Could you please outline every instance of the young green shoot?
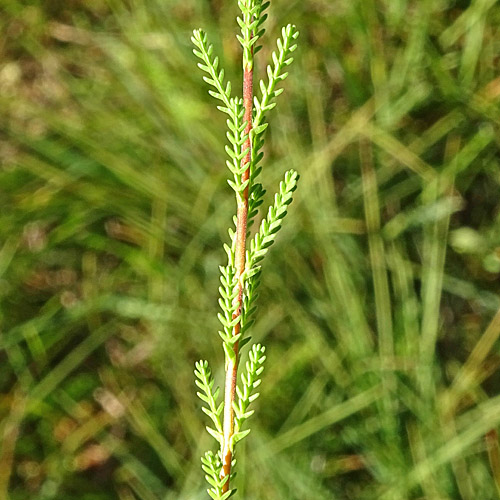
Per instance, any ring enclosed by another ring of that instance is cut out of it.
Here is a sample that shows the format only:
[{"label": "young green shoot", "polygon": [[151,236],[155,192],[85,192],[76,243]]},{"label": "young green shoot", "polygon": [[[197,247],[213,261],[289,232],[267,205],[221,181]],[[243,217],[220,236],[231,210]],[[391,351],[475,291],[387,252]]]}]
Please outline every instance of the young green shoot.
[{"label": "young green shoot", "polygon": [[[230,486],[236,463],[234,451],[237,443],[248,435],[250,429],[245,427],[246,420],[254,413],[250,405],[260,395],[255,391],[261,382],[260,377],[264,369],[265,347],[259,344],[252,345],[238,385],[238,372],[241,350],[250,340],[248,332],[254,320],[256,297],[261,275],[261,263],[278,233],[297,185],[298,175],[294,170],[287,171],[273,202],[253,237],[249,230],[259,213],[265,191],[259,181],[268,114],[276,105],[276,99],[284,90],[277,87],[287,76],[286,67],[292,63],[298,32],[293,24],[284,27],[277,41],[277,49],[272,54],[272,63],[267,66],[267,78],[259,82],[259,93],[254,94],[254,60],[261,47],[259,43],[264,33],[263,25],[267,17],[266,10],[270,3],[262,0],[239,0],[238,5],[241,15],[236,19],[241,31],[236,37],[242,48],[243,77],[242,97],[233,97],[231,83],[224,80],[225,73],[204,30],[193,31],[192,41],[195,46],[194,53],[200,60],[198,66],[205,74],[202,79],[210,86],[209,94],[218,101],[217,108],[227,115],[227,138],[229,143],[225,148],[228,157],[226,164],[230,173],[228,183],[234,192],[237,212],[233,218],[234,227],[229,228],[229,243],[224,244],[228,264],[220,267],[220,311],[218,315],[222,328],[219,332],[225,356],[225,383],[223,400],[219,402],[219,388],[214,388],[215,383],[207,361],[198,361],[195,366],[196,384],[200,390],[197,394],[204,403],[203,410],[212,422],[206,429],[218,443],[217,451],[208,451],[202,459],[202,467],[209,485],[208,494],[215,500],[224,500],[236,493]],[[249,246],[246,240],[251,237]]]}]

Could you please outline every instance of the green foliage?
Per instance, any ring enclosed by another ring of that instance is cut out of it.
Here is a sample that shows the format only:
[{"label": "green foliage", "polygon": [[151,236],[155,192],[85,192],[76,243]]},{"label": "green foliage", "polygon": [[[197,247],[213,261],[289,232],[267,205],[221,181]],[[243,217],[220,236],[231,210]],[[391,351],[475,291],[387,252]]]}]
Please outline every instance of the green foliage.
[{"label": "green foliage", "polygon": [[[195,46],[194,54],[204,62],[197,65],[210,76],[203,76],[204,81],[217,90],[209,90],[209,95],[225,103],[217,108],[228,114],[226,135],[231,145],[224,147],[230,159],[225,163],[234,178],[227,181],[236,194],[237,206],[246,205],[243,221],[239,221],[239,215],[232,218],[237,230],[228,229],[231,245],[223,244],[228,258],[227,267],[220,266],[221,282],[219,304],[223,313],[217,314],[224,330],[218,332],[223,342],[227,371],[238,365],[240,349],[251,339],[243,336],[251,326],[261,269],[255,265],[262,260],[280,228],[299,176],[292,170],[287,172],[268,214],[250,247],[250,253],[243,250],[247,263],[242,273],[235,269],[238,222],[248,229],[257,215],[264,193],[261,184],[254,182],[262,169],[256,166],[261,162],[264,133],[269,123],[264,123],[264,113],[274,108],[276,104],[274,100],[284,89],[275,90],[276,85],[288,76],[282,70],[294,60],[289,56],[297,47],[291,43],[299,36],[294,26],[288,25],[282,32],[282,38],[277,41],[278,53],[272,52],[273,68],[267,67],[268,85],[261,81],[261,99],[254,98],[250,136],[247,131],[249,124],[244,121],[245,111],[243,98],[231,98],[231,83],[224,84],[224,70],[219,68],[219,57],[212,57],[214,47],[208,44],[207,35],[201,30],[194,30],[191,40]],[[260,383],[258,376],[262,374],[265,348],[259,344],[252,346],[246,368],[246,374],[242,376],[242,388],[236,386],[237,403],[231,399],[235,417],[230,415],[232,432],[227,443],[232,454],[236,444],[249,434],[250,429],[242,430],[243,423],[254,411],[247,408],[259,395],[251,393]],[[255,45],[264,32],[262,25],[267,16],[263,14],[269,3],[258,0],[238,1],[242,16],[237,18],[242,35],[236,35],[243,49],[243,67],[246,73],[253,70]],[[215,429],[207,426],[207,430],[219,443],[222,451],[226,445],[220,417],[225,403],[216,406],[218,391],[212,392],[213,383],[207,362],[200,361],[196,366],[196,383],[204,392],[197,395],[209,406],[202,408],[215,425]],[[235,490],[224,492],[223,487],[228,476],[221,482],[221,467],[214,454],[209,452],[203,462],[207,480],[212,487],[208,492],[215,499],[224,499]]]},{"label": "green foliage", "polygon": [[238,120],[239,114],[237,106],[237,101],[231,103],[231,84],[229,81],[224,87],[224,70],[219,68],[219,57],[212,57],[213,51],[213,45],[209,44],[207,34],[202,30],[198,29],[193,31],[192,42],[198,49],[193,49],[193,53],[203,61],[203,63],[198,63],[198,67],[210,76],[203,76],[203,80],[210,85],[212,85],[216,90],[209,90],[209,94],[216,99],[221,100],[225,107],[219,106],[217,108],[228,114],[234,121]]},{"label": "green foliage", "polygon": [[257,264],[262,261],[267,253],[270,246],[274,243],[276,235],[281,228],[282,222],[287,213],[288,206],[292,201],[292,195],[296,188],[299,176],[296,171],[291,170],[285,173],[285,179],[280,183],[279,192],[275,194],[275,198],[274,205],[269,207],[268,213],[266,218],[262,220],[259,230],[251,241],[249,250],[247,250],[245,277],[247,281],[246,293],[244,295],[244,306],[241,318],[241,335],[244,335],[248,329],[253,323],[252,317],[256,311],[255,302],[258,296],[257,290],[259,286],[261,278],[261,267]]},{"label": "green foliage", "polygon": [[294,25],[288,25],[282,28],[282,38],[277,38],[277,46],[278,52],[274,51],[272,53],[273,66],[268,65],[266,70],[268,79],[267,84],[261,79],[259,85],[261,93],[260,101],[256,96],[254,101],[255,109],[255,116],[253,122],[253,132],[256,139],[261,135],[267,126],[264,122],[265,114],[276,106],[275,98],[281,94],[284,90],[275,88],[278,83],[283,81],[287,78],[288,74],[282,70],[294,61],[290,54],[295,51],[298,45],[293,42],[298,38],[299,33]]},{"label": "green foliage", "polygon": [[[340,500],[495,499],[500,488],[498,372],[500,206],[498,52],[500,5],[494,1],[349,0],[297,2],[274,0],[267,33],[254,46],[254,54],[271,57],[274,34],[284,19],[304,28],[292,78],[286,79],[286,94],[277,98],[279,113],[266,110],[262,124],[272,121],[264,146],[252,161],[265,152],[265,166],[250,183],[249,244],[254,240],[285,171],[300,171],[300,189],[271,252],[266,254],[258,290],[253,276],[246,283],[242,335],[268,347],[259,406],[241,430],[252,429],[250,438],[236,444],[238,474],[230,482],[246,500]],[[201,474],[198,457],[217,444],[204,428],[215,423],[203,414],[193,387],[193,363],[208,356],[217,387],[220,383],[224,355],[217,330],[225,331],[215,315],[222,238],[232,247],[226,232],[234,202],[223,161],[236,165],[223,147],[235,148],[225,134],[230,113],[220,113],[201,82],[188,39],[195,19],[206,28],[226,70],[221,89],[241,73],[240,44],[228,31],[234,17],[228,2],[198,0],[130,2],[100,0],[61,2],[9,0],[0,4],[1,55],[0,76],[0,352],[0,498],[8,500],[189,500],[207,498],[204,474],[217,478],[219,464]],[[266,64],[254,63],[256,99],[262,102],[259,78],[267,85]],[[258,302],[259,315],[249,314]]]},{"label": "green foliage", "polygon": [[223,439],[222,430],[221,415],[223,407],[223,403],[217,405],[217,401],[219,393],[219,387],[213,390],[214,380],[207,361],[200,361],[195,364],[195,370],[194,372],[196,377],[195,384],[204,392],[197,392],[197,396],[207,405],[202,407],[202,411],[209,416],[213,423],[215,429],[207,427],[207,431],[221,444]]},{"label": "green foliage", "polygon": [[263,219],[259,230],[250,244],[250,248],[247,255],[248,268],[247,275],[253,275],[259,270],[254,266],[262,261],[267,253],[269,248],[274,242],[277,234],[281,227],[282,222],[287,213],[288,206],[292,201],[292,197],[293,193],[296,189],[299,176],[293,169],[286,172],[284,180],[280,183],[279,192],[275,194],[274,205],[269,207],[267,217]]},{"label": "green foliage", "polygon": [[222,489],[224,485],[230,478],[230,476],[226,476],[222,479],[220,478],[222,465],[219,454],[215,454],[208,450],[202,458],[202,470],[206,473],[205,478],[211,487],[211,488],[207,490],[211,498],[215,500],[226,500],[235,493],[235,490],[231,490],[223,493]]},{"label": "green foliage", "polygon": [[238,398],[237,402],[234,402],[235,418],[235,428],[231,445],[232,447],[243,438],[250,433],[250,429],[243,431],[242,428],[243,423],[254,413],[254,410],[248,410],[249,405],[259,397],[259,393],[254,393],[254,391],[261,383],[260,376],[264,369],[263,365],[266,358],[265,354],[265,347],[258,344],[254,344],[249,353],[249,359],[246,363],[245,369],[245,373],[241,375],[242,388],[237,386],[236,391]]},{"label": "green foliage", "polygon": [[220,279],[223,286],[219,288],[220,295],[219,304],[224,314],[218,313],[218,317],[223,327],[223,331],[218,332],[223,341],[223,346],[226,357],[226,359],[235,362],[234,346],[241,338],[241,333],[233,336],[233,329],[241,320],[241,315],[236,316],[236,312],[238,308],[238,302],[236,301],[238,294],[238,282],[234,268],[230,265],[224,267],[220,266],[221,275]]},{"label": "green foliage", "polygon": [[[226,135],[232,147],[226,146],[225,148],[230,160],[226,162],[227,167],[234,176],[234,180],[228,179],[228,183],[232,188],[239,197],[249,184],[251,179],[244,181],[242,177],[248,166],[242,162],[243,158],[247,155],[249,148],[245,148],[244,144],[248,136],[245,132],[246,122],[243,121],[244,111],[241,99],[239,102],[233,98],[230,103],[232,110],[233,121],[227,119],[227,124],[228,130]],[[232,242],[234,235],[230,234]]]},{"label": "green foliage", "polygon": [[260,101],[256,96],[254,100],[255,112],[253,118],[253,127],[251,133],[252,140],[251,145],[252,151],[251,155],[250,176],[251,185],[249,199],[249,225],[251,226],[256,215],[265,192],[260,184],[256,182],[257,178],[263,169],[259,165],[263,157],[262,150],[264,143],[264,133],[267,128],[268,124],[265,120],[265,113],[274,108],[276,104],[275,100],[277,96],[281,94],[284,89],[275,89],[277,84],[285,79],[289,73],[283,73],[283,68],[290,65],[294,59],[289,55],[296,50],[297,45],[291,43],[298,38],[299,33],[295,27],[296,26],[288,25],[282,29],[282,39],[277,40],[278,55],[273,50],[272,57],[274,68],[269,65],[267,67],[268,82],[266,86],[264,81],[260,79],[260,84],[261,96]]},{"label": "green foliage", "polygon": [[237,17],[237,21],[241,29],[241,36],[237,34],[237,39],[240,43],[243,49],[243,68],[250,70],[253,68],[253,55],[262,47],[257,45],[258,41],[265,31],[262,26],[267,17],[264,12],[270,4],[270,1],[254,0],[238,0],[238,5],[243,17]]}]

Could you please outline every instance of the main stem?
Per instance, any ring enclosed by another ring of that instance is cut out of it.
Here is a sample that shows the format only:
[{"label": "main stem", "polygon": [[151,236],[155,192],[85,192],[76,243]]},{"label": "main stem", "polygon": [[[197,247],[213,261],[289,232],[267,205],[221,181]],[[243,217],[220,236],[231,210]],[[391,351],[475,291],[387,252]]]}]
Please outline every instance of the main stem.
[{"label": "main stem", "polygon": [[[225,437],[221,448],[222,454],[222,463],[221,478],[229,476],[231,471],[232,453],[230,445],[234,430],[234,413],[233,404],[235,397],[237,378],[239,346],[237,341],[234,345],[235,362],[229,361],[226,370],[223,432]],[[235,260],[236,275],[238,279],[237,307],[233,315],[233,320],[242,315],[243,284],[242,277],[245,269],[248,208],[248,196],[249,188],[248,184],[244,191],[237,196],[237,214]],[[250,132],[252,128],[253,84],[253,67],[245,67],[243,75],[243,91],[244,119],[247,123],[245,131],[247,138],[243,146],[243,150],[248,149],[247,153],[242,160],[241,166],[247,166],[242,176],[242,182],[248,181],[250,173],[251,149]],[[239,335],[241,326],[238,321],[233,330],[233,335]],[[227,492],[229,488],[229,477],[223,487],[223,492]]]}]

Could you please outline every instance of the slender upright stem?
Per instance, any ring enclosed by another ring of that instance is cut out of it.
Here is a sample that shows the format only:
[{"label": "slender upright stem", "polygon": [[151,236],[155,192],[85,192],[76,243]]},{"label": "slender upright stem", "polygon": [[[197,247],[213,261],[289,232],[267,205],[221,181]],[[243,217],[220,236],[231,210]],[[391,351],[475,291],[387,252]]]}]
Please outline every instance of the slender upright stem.
[{"label": "slender upright stem", "polygon": [[277,40],[277,51],[272,53],[272,63],[267,66],[267,84],[261,80],[259,98],[254,100],[253,89],[254,54],[260,47],[257,43],[264,30],[262,26],[267,16],[264,12],[270,2],[263,0],[237,0],[242,16],[236,19],[242,31],[236,37],[243,49],[243,98],[231,98],[231,83],[224,80],[224,70],[219,67],[219,58],[213,55],[213,46],[208,43],[204,30],[193,30],[192,42],[195,46],[194,53],[201,61],[198,65],[205,74],[204,79],[212,88],[208,93],[219,101],[218,109],[229,116],[227,137],[230,143],[225,149],[229,157],[226,163],[234,179],[227,179],[235,193],[237,209],[235,219],[236,231],[229,230],[231,245],[224,245],[228,258],[228,266],[221,266],[220,306],[222,311],[218,316],[224,330],[218,332],[223,341],[226,374],[223,404],[218,403],[219,388],[213,388],[214,380],[206,360],[195,363],[196,386],[202,391],[197,393],[205,404],[203,409],[214,425],[206,429],[220,444],[220,452],[207,451],[202,459],[202,467],[210,487],[208,492],[213,499],[225,500],[234,493],[229,484],[234,462],[234,446],[251,431],[241,426],[254,411],[247,408],[260,395],[254,391],[259,385],[265,359],[265,348],[258,343],[252,346],[240,386],[237,382],[240,348],[250,339],[242,337],[252,321],[251,317],[255,309],[254,302],[260,277],[260,263],[272,244],[284,218],[296,187],[298,175],[292,168],[286,173],[267,215],[254,235],[247,251],[247,242],[249,218],[254,219],[265,192],[260,184],[253,184],[261,169],[259,163],[266,127],[265,114],[276,106],[275,99],[283,91],[275,86],[287,77],[285,69],[292,61],[291,53],[296,49],[297,29],[291,24],[281,29],[282,37]]},{"label": "slender upright stem", "polygon": [[[224,416],[223,428],[224,440],[222,447],[222,462],[221,479],[230,475],[232,458],[231,441],[234,431],[234,413],[233,404],[235,397],[237,379],[239,346],[237,341],[234,345],[235,362],[229,361],[226,370]],[[235,260],[236,275],[238,283],[237,307],[233,315],[233,320],[241,315],[244,284],[242,278],[245,268],[248,209],[248,184],[244,191],[237,198],[237,214]],[[242,160],[241,166],[247,166],[242,176],[242,183],[246,182],[249,178],[250,173],[251,147],[250,132],[252,128],[253,84],[253,68],[245,67],[243,75],[243,89],[244,119],[247,123],[245,131],[247,138],[242,148],[248,151]],[[234,337],[240,333],[240,323],[236,323],[233,332]],[[223,492],[227,492],[229,488],[229,478],[224,485]]]}]

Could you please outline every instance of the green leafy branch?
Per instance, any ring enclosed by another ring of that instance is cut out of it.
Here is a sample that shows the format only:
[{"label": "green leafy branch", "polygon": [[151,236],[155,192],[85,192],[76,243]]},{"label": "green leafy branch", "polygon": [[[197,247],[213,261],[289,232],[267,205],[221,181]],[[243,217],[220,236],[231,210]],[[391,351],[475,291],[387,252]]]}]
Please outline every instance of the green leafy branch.
[{"label": "green leafy branch", "polygon": [[[261,96],[260,100],[255,96],[254,101],[255,113],[253,119],[253,128],[251,132],[252,156],[250,175],[251,186],[258,186],[256,180],[262,170],[260,163],[263,157],[262,149],[264,142],[264,133],[267,128],[268,124],[265,120],[265,113],[273,109],[276,104],[276,98],[283,92],[283,88],[277,89],[276,86],[287,78],[288,73],[283,71],[285,67],[289,66],[293,61],[292,53],[296,50],[297,46],[294,42],[300,34],[294,25],[288,25],[282,29],[282,37],[277,39],[278,54],[273,50],[272,57],[274,67],[267,65],[267,73],[268,79],[267,84],[261,79],[259,84],[261,92]],[[257,188],[253,188],[250,193],[249,202],[249,221],[252,221],[258,212],[257,208],[264,192]]]},{"label": "green leafy branch", "polygon": [[219,393],[219,387],[213,390],[214,380],[207,361],[201,360],[195,363],[195,370],[194,372],[196,377],[195,382],[202,392],[197,392],[197,396],[207,405],[202,407],[202,411],[210,417],[216,429],[207,426],[206,428],[210,435],[214,437],[221,444],[223,439],[221,416],[223,408],[223,401],[217,406],[217,401]]},{"label": "green leafy branch", "polygon": [[221,477],[222,464],[219,454],[215,454],[211,451],[207,451],[204,457],[201,458],[202,464],[202,468],[205,473],[205,478],[211,487],[207,491],[210,496],[213,500],[226,500],[236,492],[236,490],[230,490],[224,493],[224,486],[230,478],[230,476]]},{"label": "green leafy branch", "polygon": [[253,74],[254,54],[261,48],[257,43],[264,33],[263,24],[267,16],[264,12],[270,4],[261,0],[237,0],[242,15],[237,20],[242,32],[237,37],[243,48],[243,98],[231,98],[231,84],[224,81],[224,70],[219,68],[219,59],[213,55],[213,46],[209,44],[204,30],[193,31],[194,54],[202,61],[197,65],[207,74],[202,78],[212,87],[208,93],[222,103],[216,107],[228,115],[227,126],[226,164],[233,177],[227,181],[236,194],[237,212],[233,218],[234,228],[228,228],[230,244],[223,244],[229,262],[221,268],[219,305],[222,310],[217,314],[223,329],[219,333],[222,340],[226,363],[224,403],[217,404],[219,389],[213,389],[214,383],[207,361],[196,362],[196,384],[201,390],[198,395],[206,405],[202,408],[214,425],[206,429],[220,444],[219,453],[207,452],[201,461],[210,487],[208,492],[213,499],[225,500],[236,491],[229,489],[229,482],[234,475],[234,446],[251,431],[242,427],[253,411],[248,408],[259,395],[254,391],[259,385],[265,357],[265,347],[255,344],[250,351],[245,373],[241,378],[241,385],[236,384],[241,348],[249,341],[248,330],[254,322],[255,304],[261,273],[260,263],[275,239],[296,186],[298,175],[292,170],[287,172],[274,201],[248,248],[251,227],[263,202],[264,188],[256,179],[260,173],[265,131],[268,125],[264,117],[276,104],[276,98],[283,91],[276,86],[288,76],[284,69],[292,62],[291,53],[295,50],[298,33],[292,24],[282,29],[282,37],[277,40],[277,51],[272,53],[272,64],[267,67],[267,82],[260,81],[260,99],[253,96]]},{"label": "green leafy branch", "polygon": [[270,247],[274,242],[283,220],[287,214],[288,205],[293,201],[293,193],[296,189],[299,176],[297,172],[292,169],[285,173],[285,179],[280,182],[279,191],[275,196],[274,204],[269,207],[268,213],[266,218],[262,220],[260,228],[254,237],[250,244],[250,248],[247,252],[247,266],[245,274],[246,282],[246,291],[244,299],[244,306],[241,318],[241,334],[245,334],[253,322],[252,316],[254,315],[256,309],[254,304],[258,296],[257,292],[260,282],[261,272],[261,268],[258,264],[263,260]]},{"label": "green leafy branch", "polygon": [[[224,251],[225,251],[228,258],[228,265],[233,267],[233,272],[236,273],[236,270],[234,269],[235,263],[235,255],[236,235],[235,230],[229,226],[228,233],[230,238],[231,246],[226,243],[223,244]],[[235,229],[237,225],[237,220],[236,215],[233,219]]]},{"label": "green leafy branch", "polygon": [[273,100],[283,92],[282,88],[276,90],[276,85],[287,78],[288,73],[282,71],[285,67],[290,65],[293,61],[291,54],[296,50],[297,46],[294,42],[300,34],[294,25],[290,24],[282,28],[282,37],[277,39],[278,54],[273,50],[272,57],[274,67],[267,66],[268,83],[266,85],[263,80],[260,81],[261,99],[254,97],[254,104],[256,112],[253,121],[253,132],[254,136],[260,135],[264,129],[260,129],[266,112],[272,109],[277,105]]},{"label": "green leafy branch", "polygon": [[236,299],[238,294],[237,281],[234,267],[230,265],[225,267],[220,266],[221,275],[220,280],[222,286],[219,287],[220,298],[219,303],[223,313],[218,313],[218,318],[223,327],[223,331],[218,332],[223,341],[223,345],[224,351],[228,360],[235,361],[234,345],[240,340],[241,334],[233,335],[233,330],[236,324],[239,323],[241,316],[235,317],[238,306]]},{"label": "green leafy branch", "polygon": [[258,40],[266,31],[261,27],[267,17],[267,14],[263,14],[265,9],[269,6],[269,2],[262,2],[262,0],[239,0],[238,5],[243,17],[236,17],[241,30],[241,35],[235,35],[243,48],[243,67],[250,71],[253,67],[253,54],[259,50],[254,47]]},{"label": "green leafy branch", "polygon": [[277,233],[281,228],[281,224],[287,213],[288,205],[293,201],[293,193],[296,189],[299,176],[297,172],[292,169],[285,173],[284,181],[280,181],[279,192],[275,194],[274,204],[269,207],[268,213],[266,218],[262,220],[259,232],[257,232],[250,244],[250,248],[247,252],[247,275],[251,276],[255,274],[253,270],[258,263],[264,258],[267,253],[270,246],[274,243]]},{"label": "green leafy branch", "polygon": [[213,45],[208,43],[208,38],[206,33],[202,29],[193,30],[192,42],[197,48],[193,49],[193,53],[202,60],[202,63],[197,63],[198,67],[210,76],[203,76],[204,81],[215,88],[215,90],[208,90],[209,94],[216,99],[220,100],[225,106],[217,106],[218,109],[236,119],[232,113],[234,109],[231,102],[231,83],[228,81],[224,86],[224,69],[218,70],[219,64],[219,59],[217,56],[212,59],[213,49]]},{"label": "green leafy branch", "polygon": [[[260,228],[250,243],[250,247],[247,251],[246,261],[247,265],[244,277],[246,285],[246,292],[244,296],[242,312],[240,322],[241,326],[240,333],[241,341],[246,343],[248,339],[245,335],[246,331],[250,328],[254,321],[252,317],[256,311],[255,302],[258,296],[257,291],[260,284],[261,268],[258,264],[263,260],[270,247],[274,242],[283,220],[287,214],[288,207],[293,200],[293,193],[296,189],[299,176],[297,172],[292,169],[285,173],[284,181],[280,181],[279,192],[275,194],[274,204],[268,208],[267,217],[262,220]],[[262,196],[255,203],[262,204]]]},{"label": "green leafy branch", "polygon": [[[257,21],[258,21],[255,27],[254,32],[254,36],[259,40],[263,36],[265,32],[265,28],[263,28],[263,25],[268,16],[264,11],[269,7],[270,3],[269,0],[265,2],[260,2],[259,10],[256,16]],[[262,45],[257,45],[257,41],[254,45],[254,55],[260,50],[262,49]]]},{"label": "green leafy branch", "polygon": [[266,192],[261,183],[252,183],[250,189],[249,198],[249,202],[248,219],[247,228],[250,229],[254,222],[255,218],[258,213],[259,208],[263,202],[263,197]]},{"label": "green leafy branch", "polygon": [[230,117],[227,121],[228,130],[226,134],[232,148],[226,144],[225,149],[230,159],[226,161],[226,165],[233,175],[235,180],[228,179],[228,183],[238,196],[240,195],[248,185],[250,179],[243,181],[243,175],[249,165],[243,164],[242,160],[247,154],[249,148],[244,148],[244,144],[248,136],[245,132],[247,123],[243,120],[244,114],[244,110],[241,99],[230,99]]},{"label": "green leafy branch", "polygon": [[246,373],[241,375],[242,389],[237,387],[236,392],[239,400],[233,404],[235,412],[235,422],[234,433],[232,437],[232,447],[250,433],[250,429],[245,430],[241,430],[243,424],[255,411],[248,409],[249,405],[259,397],[259,393],[254,393],[254,391],[261,383],[260,376],[264,369],[263,365],[266,358],[265,353],[265,347],[259,344],[255,344],[249,352],[249,359],[246,363]]}]

